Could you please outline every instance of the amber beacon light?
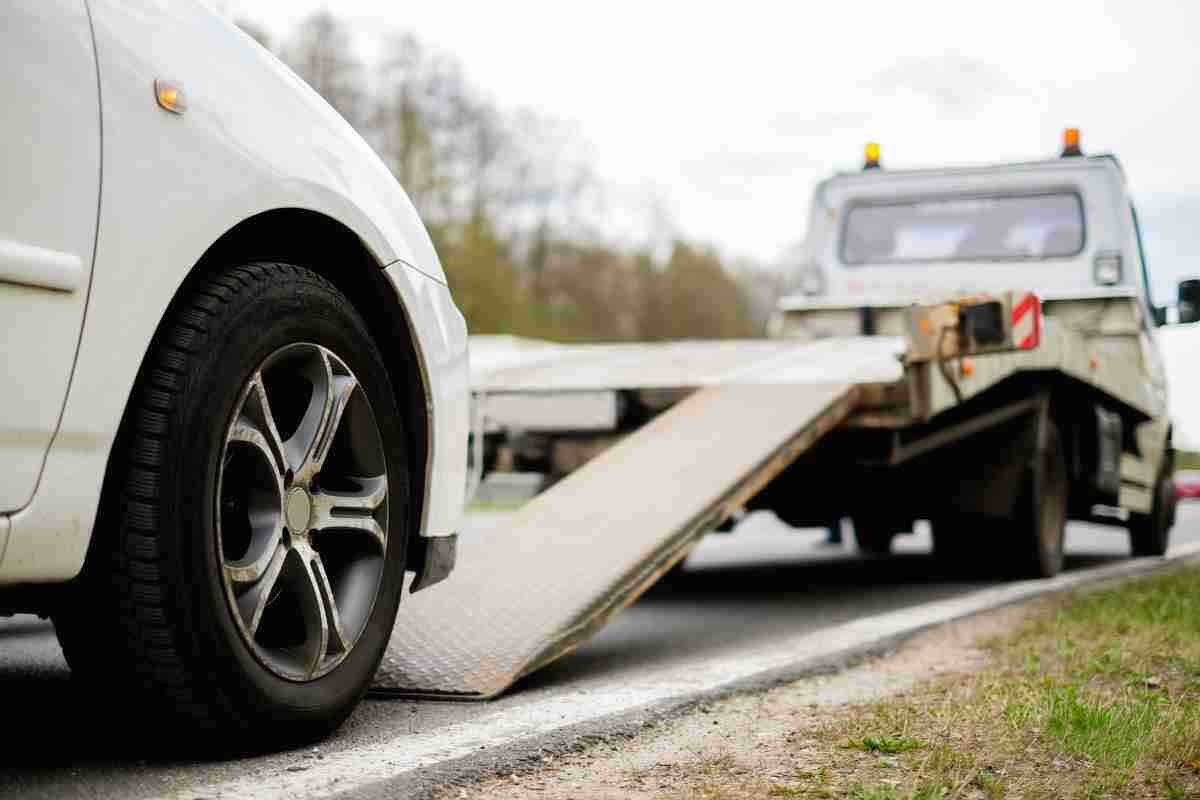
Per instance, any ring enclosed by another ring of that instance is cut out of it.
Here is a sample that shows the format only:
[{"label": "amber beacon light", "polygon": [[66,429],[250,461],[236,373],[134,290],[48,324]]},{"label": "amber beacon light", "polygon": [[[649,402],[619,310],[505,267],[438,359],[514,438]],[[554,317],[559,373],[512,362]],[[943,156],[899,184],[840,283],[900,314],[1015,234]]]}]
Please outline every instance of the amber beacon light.
[{"label": "amber beacon light", "polygon": [[879,143],[875,142],[868,142],[865,147],[863,170],[880,168],[880,163],[881,149]]},{"label": "amber beacon light", "polygon": [[1081,144],[1080,129],[1071,127],[1064,130],[1063,137],[1063,149],[1061,155],[1064,157],[1074,157],[1082,155]]}]

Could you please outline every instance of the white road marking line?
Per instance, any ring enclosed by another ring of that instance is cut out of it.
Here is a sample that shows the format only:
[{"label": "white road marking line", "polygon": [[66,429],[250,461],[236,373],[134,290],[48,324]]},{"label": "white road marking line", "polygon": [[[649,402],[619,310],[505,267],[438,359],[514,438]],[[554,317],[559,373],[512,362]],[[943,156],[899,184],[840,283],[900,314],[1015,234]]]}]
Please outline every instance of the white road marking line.
[{"label": "white road marking line", "polygon": [[1165,559],[1138,559],[1066,573],[1050,580],[1017,582],[980,590],[961,596],[864,618],[716,658],[653,671],[605,691],[590,689],[584,702],[574,692],[524,707],[515,707],[426,733],[398,735],[389,740],[326,755],[321,760],[304,763],[307,769],[293,773],[285,766],[275,766],[225,782],[180,789],[162,798],[253,798],[257,800],[305,800],[358,789],[446,761],[465,757],[568,727],[665,701],[678,700],[814,660],[868,647],[881,641],[914,633],[924,628],[1040,595],[1099,581],[1151,571],[1167,563],[1200,556],[1200,542],[1173,548]]}]

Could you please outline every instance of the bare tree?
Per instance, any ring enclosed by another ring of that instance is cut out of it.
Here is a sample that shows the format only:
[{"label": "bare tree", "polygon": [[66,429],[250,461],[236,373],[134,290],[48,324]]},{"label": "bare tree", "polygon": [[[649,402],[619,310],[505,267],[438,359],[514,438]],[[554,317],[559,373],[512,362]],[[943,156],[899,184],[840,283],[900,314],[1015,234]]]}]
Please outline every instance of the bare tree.
[{"label": "bare tree", "polygon": [[423,216],[432,215],[432,200],[439,177],[432,126],[424,87],[419,85],[418,76],[422,71],[426,57],[424,47],[411,33],[391,37],[386,48],[386,55],[380,70],[380,89],[373,115],[372,126],[378,150]]},{"label": "bare tree", "polygon": [[750,260],[738,260],[728,270],[740,290],[750,322],[752,332],[759,336],[766,331],[767,323],[777,306],[778,301],[785,293],[789,276],[780,268],[765,267]]},{"label": "bare tree", "polygon": [[343,23],[328,10],[320,10],[310,15],[300,23],[283,55],[284,60],[352,125],[361,129],[366,117],[362,64],[354,52],[350,35]]},{"label": "bare tree", "polygon": [[537,112],[504,110],[468,82],[458,58],[425,44],[408,32],[387,37],[368,92],[350,35],[338,18],[323,10],[304,20],[283,52],[291,66],[368,138],[416,205],[430,231],[458,301],[473,331],[514,333],[577,340],[747,335],[771,291],[766,277],[744,268],[740,281],[714,251],[679,241],[662,197],[650,210],[647,247],[640,251],[605,243],[586,223],[585,201],[605,205],[592,174],[590,153],[579,131]]}]

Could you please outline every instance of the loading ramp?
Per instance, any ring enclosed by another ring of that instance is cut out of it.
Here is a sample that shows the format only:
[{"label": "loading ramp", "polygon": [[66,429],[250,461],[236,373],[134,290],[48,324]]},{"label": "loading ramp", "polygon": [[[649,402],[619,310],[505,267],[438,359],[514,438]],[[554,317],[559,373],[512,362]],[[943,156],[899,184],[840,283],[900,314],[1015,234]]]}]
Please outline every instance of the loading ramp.
[{"label": "loading ramp", "polygon": [[451,695],[480,698],[494,697],[520,678],[574,649],[635,599],[687,553],[696,540],[732,512],[851,411],[856,387],[846,384],[734,384],[701,389],[535,499],[518,512],[504,535],[461,541],[459,564],[450,580],[432,590],[406,596],[376,683],[376,689],[411,695]]},{"label": "loading ramp", "polygon": [[903,376],[898,357],[903,340],[862,338],[820,342],[686,342],[534,348],[531,358],[507,360],[504,367],[475,378],[479,396],[505,394],[562,398],[576,392],[629,388],[683,390],[688,396],[523,506],[502,534],[461,538],[457,566],[450,579],[429,590],[406,595],[374,687],[378,693],[484,699],[495,696],[521,677],[578,647],[686,555],[694,544],[853,411],[864,379],[896,381]]}]

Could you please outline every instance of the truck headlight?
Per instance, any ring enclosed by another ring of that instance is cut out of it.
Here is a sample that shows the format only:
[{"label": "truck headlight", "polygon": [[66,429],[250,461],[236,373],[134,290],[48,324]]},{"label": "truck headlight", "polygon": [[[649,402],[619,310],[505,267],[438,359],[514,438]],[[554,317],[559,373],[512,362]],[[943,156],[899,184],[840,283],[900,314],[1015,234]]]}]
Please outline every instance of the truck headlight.
[{"label": "truck headlight", "polygon": [[1095,282],[1099,285],[1110,286],[1121,283],[1122,277],[1122,257],[1119,251],[1104,251],[1097,254],[1094,259],[1093,272]]},{"label": "truck headlight", "polygon": [[807,296],[815,296],[824,294],[826,290],[826,280],[823,271],[818,267],[813,264],[804,268],[801,272],[799,278],[799,289],[801,293]]}]

